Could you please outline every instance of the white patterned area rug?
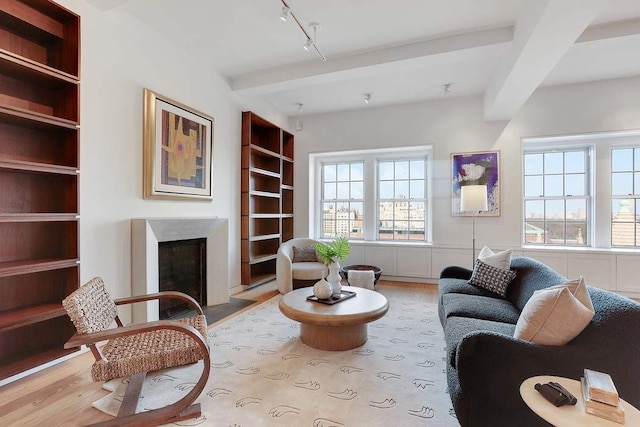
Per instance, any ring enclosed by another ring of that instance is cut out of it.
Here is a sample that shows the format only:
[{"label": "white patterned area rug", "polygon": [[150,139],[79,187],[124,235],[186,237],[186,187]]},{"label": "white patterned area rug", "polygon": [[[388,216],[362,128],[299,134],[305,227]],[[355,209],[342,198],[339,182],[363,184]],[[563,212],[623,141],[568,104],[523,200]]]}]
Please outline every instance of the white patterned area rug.
[{"label": "white patterned area rug", "polygon": [[[387,316],[369,324],[369,338],[364,346],[351,351],[333,352],[312,349],[299,340],[299,324],[283,316],[278,309],[279,295],[256,307],[209,330],[211,349],[211,372],[207,386],[197,401],[202,404],[202,417],[175,423],[182,426],[209,425],[242,427],[265,426],[301,426],[318,427],[341,426],[458,426],[446,387],[443,332],[437,317],[437,304],[421,303],[414,291],[407,291],[404,296],[391,298]],[[193,386],[203,368],[199,364],[150,373],[146,380],[138,411],[163,406],[176,400]],[[97,408],[112,415],[116,414],[125,388],[125,380],[118,379],[105,384],[105,388],[114,392],[92,404]]]}]

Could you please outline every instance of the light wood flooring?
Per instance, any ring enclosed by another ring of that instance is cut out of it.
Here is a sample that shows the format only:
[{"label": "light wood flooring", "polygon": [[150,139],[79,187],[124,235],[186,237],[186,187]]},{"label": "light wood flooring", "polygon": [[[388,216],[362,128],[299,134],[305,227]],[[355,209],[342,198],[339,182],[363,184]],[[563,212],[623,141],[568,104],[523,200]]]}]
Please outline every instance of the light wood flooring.
[{"label": "light wood flooring", "polygon": [[[92,407],[91,403],[107,394],[101,387],[102,383],[93,382],[90,377],[90,368],[94,360],[90,352],[85,353],[4,386],[0,388],[0,426],[78,426],[110,419],[111,417]],[[428,284],[381,281],[376,286],[377,290],[384,294],[392,303],[393,297],[410,289],[419,289],[419,298],[425,302],[437,303],[437,286]],[[255,300],[259,303],[269,299],[278,293],[274,282],[233,295],[234,297]],[[231,316],[235,316],[252,308],[251,306]],[[209,327],[216,326],[218,322]]]}]

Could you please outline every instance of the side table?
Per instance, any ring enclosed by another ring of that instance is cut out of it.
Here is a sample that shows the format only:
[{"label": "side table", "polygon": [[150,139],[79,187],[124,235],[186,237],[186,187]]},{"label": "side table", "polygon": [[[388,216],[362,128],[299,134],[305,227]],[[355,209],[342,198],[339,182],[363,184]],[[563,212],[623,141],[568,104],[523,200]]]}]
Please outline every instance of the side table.
[{"label": "side table", "polygon": [[[571,426],[580,427],[594,427],[598,426],[611,427],[620,427],[620,424],[586,413],[583,401],[580,381],[556,376],[537,376],[526,379],[520,386],[520,393],[523,400],[535,413],[546,421],[557,427]],[[555,407],[552,403],[546,400],[534,387],[536,383],[546,383],[551,381],[556,382],[560,384],[576,397],[577,401],[576,405],[567,405],[559,407]],[[625,426],[640,426],[640,411],[624,400],[621,400],[625,413]]]}]

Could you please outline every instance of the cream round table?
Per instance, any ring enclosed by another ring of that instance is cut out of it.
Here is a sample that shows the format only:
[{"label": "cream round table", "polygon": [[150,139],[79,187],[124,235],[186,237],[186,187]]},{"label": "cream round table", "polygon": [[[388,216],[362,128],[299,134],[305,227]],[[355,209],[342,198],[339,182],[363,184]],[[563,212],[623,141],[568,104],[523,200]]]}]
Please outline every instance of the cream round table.
[{"label": "cream round table", "polygon": [[279,308],[285,316],[300,323],[300,337],[303,343],[316,349],[332,351],[350,350],[363,345],[367,340],[367,324],[384,316],[388,310],[388,301],[383,295],[377,292],[361,288],[349,287],[345,290],[356,292],[356,296],[332,305],[307,300],[306,297],[313,295],[313,289],[308,287],[292,291],[284,295],[279,302]]},{"label": "cream round table", "polygon": [[[562,377],[552,376],[537,376],[529,378],[522,383],[520,387],[520,393],[525,403],[538,415],[546,421],[557,427],[573,426],[578,427],[590,427],[594,426],[617,427],[622,425],[587,413],[586,413],[582,396],[581,385],[579,381]],[[556,407],[542,396],[534,387],[536,383],[546,383],[552,381],[560,384],[576,397],[577,401],[576,405],[568,405]],[[640,426],[640,412],[634,407],[627,402],[621,399],[625,414],[625,426]]]}]

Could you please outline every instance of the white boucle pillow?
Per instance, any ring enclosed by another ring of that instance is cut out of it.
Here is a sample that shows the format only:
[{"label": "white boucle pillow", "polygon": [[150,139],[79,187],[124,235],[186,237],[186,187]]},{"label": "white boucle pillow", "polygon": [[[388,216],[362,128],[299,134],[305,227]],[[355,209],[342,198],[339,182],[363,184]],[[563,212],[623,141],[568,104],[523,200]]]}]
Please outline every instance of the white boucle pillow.
[{"label": "white boucle pillow", "polygon": [[594,309],[583,278],[581,278],[563,284],[536,291],[525,305],[517,322],[514,337],[520,339],[543,345],[563,345],[569,342],[583,331],[590,323],[594,315]]},{"label": "white boucle pillow", "polygon": [[512,248],[498,253],[493,252],[490,248],[485,245],[479,254],[477,259],[481,260],[481,261],[494,267],[508,270],[510,268],[510,264],[512,253]]}]

